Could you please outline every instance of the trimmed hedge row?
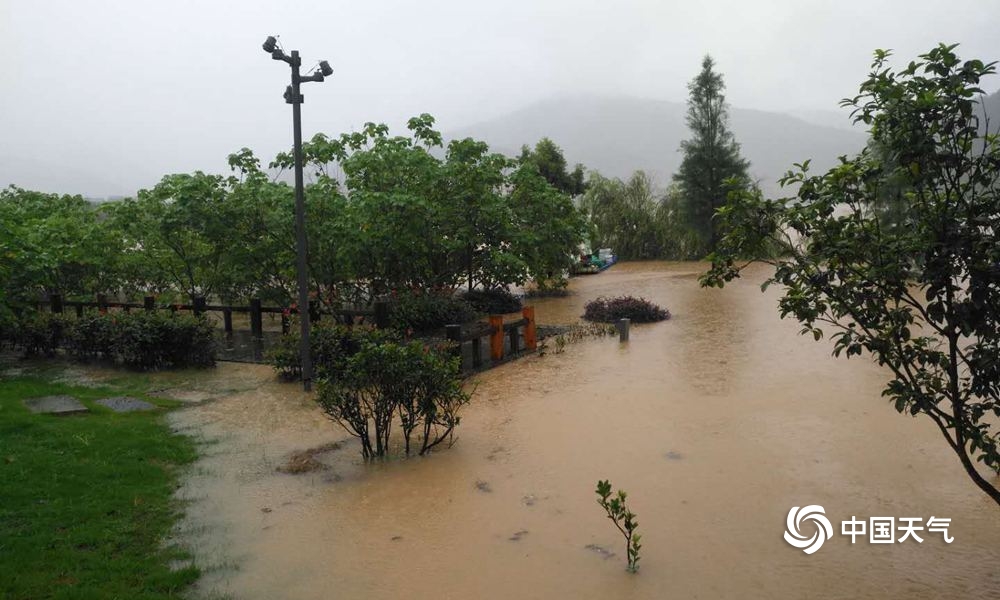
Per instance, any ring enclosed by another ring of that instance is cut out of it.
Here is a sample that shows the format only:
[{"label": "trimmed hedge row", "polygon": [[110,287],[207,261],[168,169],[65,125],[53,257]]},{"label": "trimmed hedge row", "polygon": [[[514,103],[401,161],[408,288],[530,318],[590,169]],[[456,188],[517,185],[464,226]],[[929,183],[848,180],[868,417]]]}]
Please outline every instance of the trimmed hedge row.
[{"label": "trimmed hedge row", "polygon": [[14,347],[22,349],[26,355],[54,355],[59,348],[65,349],[68,355],[80,360],[101,359],[116,361],[132,368],[143,369],[193,367],[206,367],[215,365],[216,338],[213,326],[203,317],[176,314],[138,312],[94,315],[77,318],[51,313],[35,313],[21,317],[5,335]]},{"label": "trimmed hedge row", "polygon": [[589,321],[608,323],[612,323],[624,318],[628,318],[634,323],[647,323],[665,320],[671,318],[669,311],[660,307],[645,299],[631,296],[620,296],[612,298],[601,297],[586,303],[583,318]]}]

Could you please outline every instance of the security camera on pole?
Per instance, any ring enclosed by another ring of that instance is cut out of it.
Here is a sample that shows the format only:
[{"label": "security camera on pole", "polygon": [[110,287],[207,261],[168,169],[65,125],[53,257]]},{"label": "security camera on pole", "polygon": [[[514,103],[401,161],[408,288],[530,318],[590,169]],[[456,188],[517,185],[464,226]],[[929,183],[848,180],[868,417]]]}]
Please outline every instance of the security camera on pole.
[{"label": "security camera on pole", "polygon": [[300,91],[300,83],[313,81],[321,82],[334,71],[326,61],[321,61],[316,70],[309,76],[300,76],[301,61],[298,51],[293,51],[287,56],[279,46],[276,37],[270,35],[262,45],[265,52],[269,53],[274,60],[282,60],[291,66],[291,84],[286,89],[284,96],[285,102],[293,105],[293,121],[296,224],[297,247],[298,311],[300,323],[300,356],[304,391],[311,391],[313,371],[310,350],[310,330],[308,268],[307,261],[307,239],[305,225],[305,214],[301,122],[301,105],[304,99]]}]

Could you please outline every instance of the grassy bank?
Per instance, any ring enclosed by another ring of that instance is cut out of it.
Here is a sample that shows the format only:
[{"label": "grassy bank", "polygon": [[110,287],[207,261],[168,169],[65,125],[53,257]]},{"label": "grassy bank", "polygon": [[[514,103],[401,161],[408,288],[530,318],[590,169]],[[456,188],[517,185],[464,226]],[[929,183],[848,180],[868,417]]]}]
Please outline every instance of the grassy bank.
[{"label": "grassy bank", "polygon": [[[79,387],[50,383],[38,378],[20,377],[0,381],[0,599],[97,598],[147,599],[175,597],[199,575],[193,566],[171,571],[170,561],[185,558],[179,550],[165,548],[163,541],[180,513],[171,496],[177,484],[178,467],[194,460],[196,453],[191,439],[171,433],[163,418],[165,402],[153,400],[162,408],[155,411],[118,414],[93,403],[96,399],[123,393],[120,389]],[[21,399],[56,394],[74,395],[91,409],[91,413],[61,417],[29,413]]]}]

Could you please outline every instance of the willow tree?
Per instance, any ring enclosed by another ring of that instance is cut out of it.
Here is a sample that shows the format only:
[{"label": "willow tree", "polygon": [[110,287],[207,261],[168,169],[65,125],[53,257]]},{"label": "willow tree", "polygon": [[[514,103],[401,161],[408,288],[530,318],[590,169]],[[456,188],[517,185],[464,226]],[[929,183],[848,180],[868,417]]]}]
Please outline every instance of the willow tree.
[{"label": "willow tree", "polygon": [[684,155],[679,171],[673,177],[680,188],[681,200],[679,216],[684,224],[697,235],[704,249],[711,251],[716,248],[719,237],[719,226],[714,221],[715,212],[725,204],[729,193],[746,187],[750,184],[747,172],[750,163],[740,155],[740,148],[728,126],[728,111],[724,94],[725,87],[722,75],[714,71],[714,60],[707,54],[703,60],[701,72],[690,82],[686,121],[692,136],[680,144]]}]

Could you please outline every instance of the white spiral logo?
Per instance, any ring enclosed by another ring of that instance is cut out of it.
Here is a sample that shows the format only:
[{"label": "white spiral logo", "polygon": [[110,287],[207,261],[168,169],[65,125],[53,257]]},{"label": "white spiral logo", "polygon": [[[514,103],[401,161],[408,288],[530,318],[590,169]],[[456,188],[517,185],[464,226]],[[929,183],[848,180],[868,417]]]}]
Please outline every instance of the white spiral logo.
[{"label": "white spiral logo", "polygon": [[[802,550],[807,554],[811,554],[819,550],[826,540],[833,536],[833,530],[830,521],[826,518],[824,507],[817,505],[811,505],[800,508],[796,506],[791,508],[787,516],[784,537],[785,541],[791,545]],[[816,525],[816,532],[808,538],[799,530],[803,520],[815,521]]]}]

